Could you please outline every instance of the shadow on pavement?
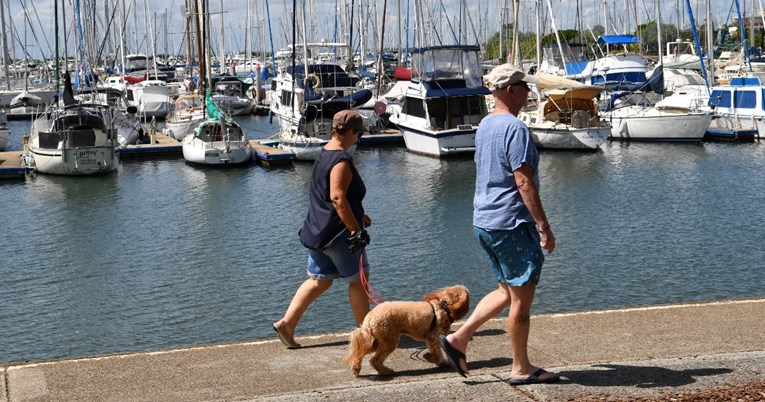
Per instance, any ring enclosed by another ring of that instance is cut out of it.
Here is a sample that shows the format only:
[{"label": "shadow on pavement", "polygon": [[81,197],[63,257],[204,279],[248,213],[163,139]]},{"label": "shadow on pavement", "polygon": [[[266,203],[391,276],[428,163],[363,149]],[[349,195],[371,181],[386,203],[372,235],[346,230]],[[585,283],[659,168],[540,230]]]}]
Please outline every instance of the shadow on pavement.
[{"label": "shadow on pavement", "polygon": [[597,386],[601,387],[616,386],[633,386],[639,388],[666,387],[675,387],[690,384],[696,382],[695,376],[711,376],[729,373],[734,370],[726,368],[715,368],[675,370],[659,367],[613,365],[605,364],[592,366],[606,368],[606,370],[561,371],[557,373],[564,377],[561,382],[589,386]]}]

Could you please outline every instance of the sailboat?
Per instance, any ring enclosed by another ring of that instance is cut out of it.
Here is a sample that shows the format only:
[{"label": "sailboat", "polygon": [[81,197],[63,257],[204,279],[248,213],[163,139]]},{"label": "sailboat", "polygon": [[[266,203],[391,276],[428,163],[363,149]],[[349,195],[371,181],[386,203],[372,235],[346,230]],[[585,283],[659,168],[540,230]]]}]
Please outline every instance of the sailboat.
[{"label": "sailboat", "polygon": [[[235,120],[225,115],[213,101],[212,95],[208,90],[209,82],[205,81],[205,76],[209,77],[209,64],[205,57],[200,57],[200,81],[205,87],[206,96],[205,108],[208,118],[198,124],[192,133],[184,137],[182,143],[182,150],[184,158],[187,162],[203,165],[239,165],[251,162],[252,148],[244,131]],[[207,51],[205,29],[209,15],[206,11],[206,4],[202,2],[201,10],[197,10],[197,14],[206,21],[197,24],[202,26],[199,41],[206,42],[199,47]]]},{"label": "sailboat", "polygon": [[116,131],[113,126],[113,111],[109,106],[95,105],[81,106],[74,97],[69,73],[65,72],[65,85],[62,103],[55,109],[50,109],[34,121],[31,128],[29,146],[29,153],[23,156],[22,165],[39,173],[59,175],[92,175],[117,171],[120,149]]},{"label": "sailboat", "polygon": [[187,135],[182,142],[182,148],[184,159],[188,162],[207,165],[235,165],[251,162],[252,149],[246,134],[235,120],[222,114],[213,101],[209,93],[206,101],[207,111],[211,117],[197,125],[192,134]]},{"label": "sailboat", "polygon": [[205,99],[201,94],[195,93],[178,96],[175,102],[175,110],[166,118],[165,125],[163,130],[164,134],[181,141],[188,135],[191,134],[199,123],[206,119],[206,114],[204,110],[205,104]]},{"label": "sailboat", "polygon": [[542,72],[536,74],[537,80],[533,88],[540,96],[538,101],[531,101],[530,105],[520,111],[518,116],[528,127],[532,134],[532,139],[539,148],[569,150],[597,150],[607,140],[611,129],[609,125],[601,119],[596,100],[603,89],[602,86],[585,85],[575,81]]},{"label": "sailboat", "polygon": [[632,96],[634,100],[614,107],[614,100],[610,102],[612,107],[601,113],[611,124],[611,138],[617,140],[650,141],[694,142],[701,142],[712,120],[712,113],[690,108],[681,108],[674,106],[677,102],[671,101],[654,103],[647,101],[646,92],[652,90],[663,95],[663,74],[661,65],[654,70],[651,77],[639,91],[612,94],[612,99],[621,95]]}]

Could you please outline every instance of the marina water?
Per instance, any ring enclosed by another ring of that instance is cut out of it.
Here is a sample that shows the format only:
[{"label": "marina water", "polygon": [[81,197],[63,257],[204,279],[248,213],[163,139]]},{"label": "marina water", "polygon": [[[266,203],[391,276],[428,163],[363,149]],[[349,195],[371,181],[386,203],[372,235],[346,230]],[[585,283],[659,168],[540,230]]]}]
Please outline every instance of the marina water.
[{"label": "marina water", "polygon": [[[296,236],[306,212],[311,164],[300,163],[280,168],[199,169],[179,159],[122,160],[118,173],[99,177],[29,177],[26,182],[0,183],[4,230],[0,251],[0,363],[85,356],[275,338],[270,324],[280,318],[305,275],[307,254]],[[533,311],[537,314],[765,296],[765,256],[762,241],[765,230],[765,144],[653,144],[613,142],[594,153],[543,152],[541,158],[541,194],[559,246],[547,257]],[[354,158],[369,190],[364,204],[373,221],[369,251],[372,286],[387,300],[413,300],[438,287],[462,283],[471,290],[474,302],[495,286],[486,268],[487,261],[472,234],[471,221],[475,169],[471,158],[439,160],[410,153],[402,145],[381,147],[360,146]],[[354,326],[344,283],[338,282],[306,312],[296,336],[349,330]],[[252,138],[265,138],[276,132],[266,116],[239,119]],[[12,149],[20,149],[20,134],[28,130],[29,122],[12,122]]]}]

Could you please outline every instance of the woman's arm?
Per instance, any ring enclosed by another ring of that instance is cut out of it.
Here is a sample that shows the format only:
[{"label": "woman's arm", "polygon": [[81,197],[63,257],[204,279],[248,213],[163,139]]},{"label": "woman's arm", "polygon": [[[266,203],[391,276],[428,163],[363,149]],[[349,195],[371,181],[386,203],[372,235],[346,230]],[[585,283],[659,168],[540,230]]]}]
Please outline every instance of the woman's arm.
[{"label": "woman's arm", "polygon": [[348,229],[350,233],[356,232],[362,229],[361,224],[356,219],[351,210],[347,197],[347,192],[351,182],[353,175],[349,160],[342,160],[335,165],[330,172],[329,181],[330,198],[339,217]]}]

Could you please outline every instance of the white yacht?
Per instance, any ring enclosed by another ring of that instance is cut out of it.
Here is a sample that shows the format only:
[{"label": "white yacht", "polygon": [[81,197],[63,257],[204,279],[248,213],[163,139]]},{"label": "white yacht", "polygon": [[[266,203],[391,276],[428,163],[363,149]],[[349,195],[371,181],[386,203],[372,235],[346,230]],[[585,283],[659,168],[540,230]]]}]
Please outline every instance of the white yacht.
[{"label": "white yacht", "polygon": [[390,122],[398,126],[402,132],[407,149],[416,153],[437,157],[475,152],[475,134],[481,119],[488,113],[485,98],[491,92],[483,85],[482,76],[480,50],[479,46],[449,45],[422,48],[413,51],[411,57],[414,73],[398,106],[388,108]]}]

